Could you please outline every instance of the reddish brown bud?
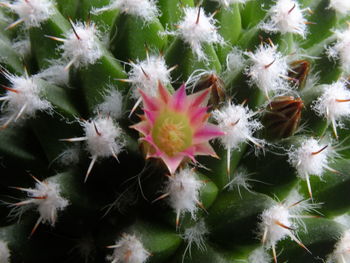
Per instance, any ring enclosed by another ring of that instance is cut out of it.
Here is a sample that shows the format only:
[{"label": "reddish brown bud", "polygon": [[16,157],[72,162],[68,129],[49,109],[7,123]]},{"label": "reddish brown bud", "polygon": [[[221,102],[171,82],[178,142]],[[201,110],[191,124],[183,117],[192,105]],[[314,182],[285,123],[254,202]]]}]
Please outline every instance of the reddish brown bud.
[{"label": "reddish brown bud", "polygon": [[289,71],[288,76],[291,80],[293,82],[297,85],[299,89],[300,89],[304,88],[306,80],[309,74],[310,70],[310,62],[306,60],[298,60],[293,62],[292,62],[290,66],[291,69]]},{"label": "reddish brown bud", "polygon": [[217,75],[213,73],[203,75],[200,79],[200,80],[195,83],[194,90],[195,92],[209,88],[211,88],[211,93],[209,101],[209,105],[213,107],[211,108],[213,109],[217,108],[220,104],[221,102],[225,101],[224,83]]},{"label": "reddish brown bud", "polygon": [[303,104],[302,100],[299,98],[295,98],[291,96],[281,96],[276,98],[267,106],[265,114],[262,121],[265,128],[267,138],[276,139],[285,138],[293,135],[299,126]]}]

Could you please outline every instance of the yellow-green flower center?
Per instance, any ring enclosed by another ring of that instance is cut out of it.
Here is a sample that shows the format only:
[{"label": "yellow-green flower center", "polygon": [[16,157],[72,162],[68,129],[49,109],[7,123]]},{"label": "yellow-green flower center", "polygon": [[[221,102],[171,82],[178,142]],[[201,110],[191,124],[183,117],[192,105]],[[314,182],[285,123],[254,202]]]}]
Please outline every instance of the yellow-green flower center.
[{"label": "yellow-green flower center", "polygon": [[155,121],[152,132],[153,141],[157,145],[160,150],[164,152],[169,156],[173,156],[178,153],[186,149],[191,145],[192,141],[193,132],[188,119],[186,115],[170,111],[164,111],[159,115]]}]

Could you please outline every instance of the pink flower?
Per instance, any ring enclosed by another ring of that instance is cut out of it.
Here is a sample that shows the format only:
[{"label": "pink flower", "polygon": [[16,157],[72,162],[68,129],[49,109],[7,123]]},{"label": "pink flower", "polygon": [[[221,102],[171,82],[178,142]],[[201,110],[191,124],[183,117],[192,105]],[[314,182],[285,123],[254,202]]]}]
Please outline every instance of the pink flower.
[{"label": "pink flower", "polygon": [[158,97],[151,97],[143,92],[141,89],[139,91],[143,99],[144,113],[141,117],[142,121],[130,127],[140,132],[143,136],[140,140],[146,144],[147,154],[146,158],[159,158],[164,162],[171,174],[173,174],[184,159],[189,159],[196,163],[195,155],[209,155],[213,157],[218,157],[208,141],[224,134],[218,127],[207,122],[209,115],[207,112],[207,103],[210,93],[209,89],[187,96],[185,90],[187,88],[183,84],[172,96],[162,84],[158,84]]}]

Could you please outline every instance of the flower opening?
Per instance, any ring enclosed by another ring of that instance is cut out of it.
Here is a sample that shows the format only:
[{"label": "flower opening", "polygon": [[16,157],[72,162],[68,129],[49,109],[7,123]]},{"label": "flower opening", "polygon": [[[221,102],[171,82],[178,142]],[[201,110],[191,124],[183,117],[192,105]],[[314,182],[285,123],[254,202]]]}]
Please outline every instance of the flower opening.
[{"label": "flower opening", "polygon": [[148,145],[147,158],[159,158],[163,160],[171,174],[173,174],[182,161],[186,158],[195,162],[194,155],[206,155],[217,156],[209,143],[209,140],[224,134],[214,125],[207,123],[208,116],[206,104],[210,93],[210,88],[194,94],[190,96],[186,96],[185,85],[183,85],[172,95],[160,84],[158,90],[158,97],[150,97],[141,90],[138,90],[142,96],[145,114],[142,117],[142,121],[132,127],[140,132],[143,136],[140,140]]}]

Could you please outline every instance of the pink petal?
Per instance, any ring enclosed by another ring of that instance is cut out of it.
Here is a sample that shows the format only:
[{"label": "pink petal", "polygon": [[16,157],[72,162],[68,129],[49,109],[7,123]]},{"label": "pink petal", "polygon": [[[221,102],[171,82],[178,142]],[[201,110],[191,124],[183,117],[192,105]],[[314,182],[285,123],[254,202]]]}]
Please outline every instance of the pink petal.
[{"label": "pink petal", "polygon": [[141,95],[143,100],[143,104],[146,109],[153,111],[157,111],[159,108],[157,104],[157,100],[153,98],[152,98],[145,93],[144,92],[142,89],[138,89],[138,90]]},{"label": "pink petal", "polygon": [[157,112],[148,110],[146,109],[144,109],[145,115],[148,120],[149,120],[153,125],[157,116]]},{"label": "pink petal", "polygon": [[190,147],[182,152],[180,154],[184,156],[184,157],[188,157],[189,158],[195,163],[197,162],[195,159],[195,153],[196,155],[195,148],[193,145],[192,147]]},{"label": "pink petal", "polygon": [[158,89],[160,97],[161,100],[166,104],[168,104],[171,98],[171,96],[167,89],[159,82],[158,85]]},{"label": "pink petal", "polygon": [[139,140],[145,141],[151,145],[154,148],[156,152],[152,154],[148,153],[147,154],[147,158],[158,158],[162,160],[167,167],[170,173],[173,174],[176,170],[180,164],[183,159],[183,157],[182,155],[178,155],[173,157],[168,156],[168,155],[161,151],[159,149],[154,142],[152,137],[149,135],[142,138]]},{"label": "pink petal", "polygon": [[197,131],[194,135],[194,143],[200,143],[208,141],[211,139],[224,135],[225,133],[220,130],[216,125],[210,124],[209,123]]},{"label": "pink petal", "polygon": [[147,135],[150,131],[150,126],[148,122],[146,121],[142,121],[138,123],[134,125],[133,125],[129,127],[138,131],[144,135]]},{"label": "pink petal", "polygon": [[180,155],[175,155],[177,156],[170,157],[165,154],[159,157],[161,158],[167,167],[170,173],[170,174],[174,174],[178,167],[182,161],[184,157]]},{"label": "pink petal", "polygon": [[148,135],[142,138],[140,138],[140,141],[144,141],[148,143],[154,148],[155,152],[156,153],[151,153],[147,152],[147,156],[146,159],[154,157],[157,158],[163,154],[159,149],[155,143],[154,142],[152,137],[150,136],[152,135]]},{"label": "pink petal", "polygon": [[208,142],[204,142],[206,143],[203,143],[196,145],[196,154],[199,155],[208,155],[213,157],[218,158],[217,154],[216,153],[212,147]]},{"label": "pink petal", "polygon": [[194,94],[191,94],[188,98],[190,102],[190,108],[194,108],[199,106],[203,106],[207,105],[208,102],[211,89],[212,88],[209,88],[202,91],[200,91]]},{"label": "pink petal", "polygon": [[193,109],[193,110],[189,112],[191,124],[194,125],[200,123],[202,123],[206,114],[207,114],[208,107],[201,107],[199,108]]},{"label": "pink petal", "polygon": [[172,105],[174,109],[175,110],[180,111],[184,110],[184,109],[186,105],[186,95],[185,84],[182,84],[180,88],[175,92],[172,98]]}]

